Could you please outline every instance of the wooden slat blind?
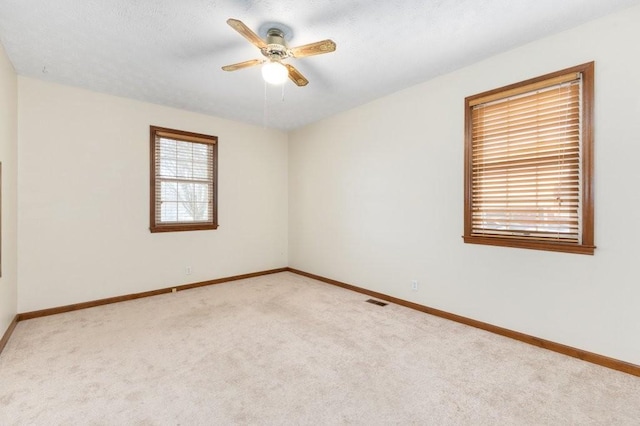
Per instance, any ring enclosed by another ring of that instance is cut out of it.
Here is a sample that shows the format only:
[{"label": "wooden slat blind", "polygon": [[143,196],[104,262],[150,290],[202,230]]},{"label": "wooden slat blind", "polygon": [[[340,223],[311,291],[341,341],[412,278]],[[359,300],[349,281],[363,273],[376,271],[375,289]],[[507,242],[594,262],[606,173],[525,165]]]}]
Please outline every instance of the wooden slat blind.
[{"label": "wooden slat blind", "polygon": [[472,131],[471,144],[471,236],[514,238],[581,244],[581,178],[581,95],[582,81],[579,73],[573,73],[536,86],[533,90],[501,98],[494,96],[487,101],[473,105],[471,109]]},{"label": "wooden slat blind", "polygon": [[190,142],[166,137],[156,136],[156,142],[157,146],[155,159],[157,176],[156,195],[156,223],[179,223],[210,222],[212,218],[213,188],[212,176],[213,172],[212,149],[210,144]]}]

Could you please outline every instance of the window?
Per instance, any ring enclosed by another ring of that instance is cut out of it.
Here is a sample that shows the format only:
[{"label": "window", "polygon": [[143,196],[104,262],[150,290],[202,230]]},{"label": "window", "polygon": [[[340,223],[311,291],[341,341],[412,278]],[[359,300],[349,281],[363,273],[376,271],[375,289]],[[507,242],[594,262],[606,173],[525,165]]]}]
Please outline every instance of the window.
[{"label": "window", "polygon": [[217,225],[217,137],[151,126],[150,131],[151,173],[150,232],[159,232],[216,229]]},{"label": "window", "polygon": [[593,160],[592,118],[594,75],[594,63],[592,62],[533,79],[465,98],[465,195],[464,242],[586,254],[594,254]]}]

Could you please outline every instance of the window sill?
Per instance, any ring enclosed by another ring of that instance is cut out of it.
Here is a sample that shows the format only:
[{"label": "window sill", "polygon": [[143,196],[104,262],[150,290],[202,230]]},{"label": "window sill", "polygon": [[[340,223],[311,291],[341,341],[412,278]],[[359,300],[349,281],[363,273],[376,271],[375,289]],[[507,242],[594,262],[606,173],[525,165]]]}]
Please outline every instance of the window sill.
[{"label": "window sill", "polygon": [[200,223],[198,224],[183,224],[161,225],[151,226],[149,229],[151,233],[168,232],[195,231],[200,230],[214,230],[218,228],[218,224],[204,224]]},{"label": "window sill", "polygon": [[508,247],[529,249],[560,252],[589,255],[594,255],[595,246],[563,243],[558,243],[526,240],[514,238],[482,237],[478,236],[462,236],[465,243],[488,245]]}]

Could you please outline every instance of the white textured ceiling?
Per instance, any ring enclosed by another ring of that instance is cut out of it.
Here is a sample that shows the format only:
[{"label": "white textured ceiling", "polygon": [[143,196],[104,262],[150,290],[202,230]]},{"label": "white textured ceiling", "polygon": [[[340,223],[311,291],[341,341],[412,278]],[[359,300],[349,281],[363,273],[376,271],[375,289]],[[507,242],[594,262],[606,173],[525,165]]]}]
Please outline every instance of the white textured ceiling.
[{"label": "white textured ceiling", "polygon": [[[629,6],[640,4],[638,0],[312,0],[0,0],[0,39],[18,74],[150,102],[286,130],[302,126],[517,46]],[[222,71],[221,66],[261,57],[260,52],[225,23],[229,17],[239,19],[262,37],[270,23],[282,24],[291,30],[287,37],[291,47],[329,38],[337,43],[336,53],[290,60],[310,82],[307,87],[298,87],[288,81],[283,88],[265,87],[258,67],[231,72]]]}]

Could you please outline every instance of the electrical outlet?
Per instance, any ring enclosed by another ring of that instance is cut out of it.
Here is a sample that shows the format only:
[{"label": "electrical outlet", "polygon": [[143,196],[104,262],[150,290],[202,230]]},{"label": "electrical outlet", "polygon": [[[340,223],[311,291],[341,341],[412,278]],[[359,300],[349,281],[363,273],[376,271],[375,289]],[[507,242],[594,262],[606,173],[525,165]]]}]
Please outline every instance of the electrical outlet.
[{"label": "electrical outlet", "polygon": [[411,283],[411,289],[414,291],[418,291],[418,281],[416,280],[412,280]]},{"label": "electrical outlet", "polygon": [[185,269],[186,276],[187,275],[191,275],[192,271],[192,270],[191,266],[187,266]]}]

